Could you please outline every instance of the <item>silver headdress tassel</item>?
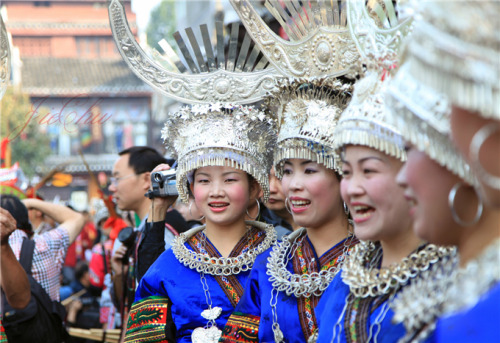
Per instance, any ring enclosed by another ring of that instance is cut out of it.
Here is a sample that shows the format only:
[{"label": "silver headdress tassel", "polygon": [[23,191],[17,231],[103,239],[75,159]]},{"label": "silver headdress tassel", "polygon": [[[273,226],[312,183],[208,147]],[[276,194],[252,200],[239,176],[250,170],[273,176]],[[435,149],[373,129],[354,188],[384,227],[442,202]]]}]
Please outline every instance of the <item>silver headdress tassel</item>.
[{"label": "silver headdress tassel", "polygon": [[0,99],[2,98],[5,92],[10,79],[11,57],[10,52],[10,46],[7,31],[2,17],[0,15]]},{"label": "silver headdress tassel", "polygon": [[[352,36],[361,55],[361,59],[367,70],[363,78],[357,82],[351,102],[340,118],[335,131],[335,148],[340,148],[347,145],[361,145],[373,148],[403,161],[407,160],[404,148],[404,141],[400,133],[388,120],[390,113],[385,104],[385,92],[392,73],[397,67],[399,53],[405,37],[411,32],[412,18],[398,20],[395,8],[391,2],[384,2],[384,7],[378,2],[369,2],[368,7],[363,0],[356,0],[348,3],[347,8],[348,21]],[[377,21],[371,17],[370,13],[376,14]],[[371,3],[374,7],[369,7]]]},{"label": "silver headdress tassel", "polygon": [[[111,0],[109,7],[110,22],[118,49],[132,70],[143,80],[166,96],[194,105],[183,107],[178,113],[170,113],[162,133],[167,149],[178,159],[177,178],[177,189],[182,200],[188,203],[188,187],[187,182],[195,169],[205,166],[223,166],[228,164],[236,168],[240,168],[254,177],[263,189],[265,202],[269,196],[269,181],[268,174],[272,164],[272,151],[276,140],[275,121],[271,114],[267,115],[255,107],[242,105],[260,101],[273,86],[279,74],[268,62],[247,34],[238,50],[239,24],[233,24],[230,31],[229,47],[226,55],[222,23],[216,23],[216,40],[214,48],[206,25],[200,26],[203,44],[199,44],[191,28],[185,29],[191,48],[191,50],[178,31],[174,35],[186,66],[164,39],[159,44],[166,53],[162,56],[156,51],[152,51],[153,57],[148,56],[136,42],[128,26],[123,6],[119,0]],[[205,46],[203,54],[201,46]]]},{"label": "silver headdress tassel", "polygon": [[419,15],[422,19],[416,22],[412,40],[408,43],[409,51],[413,60],[411,73],[419,80],[449,97],[451,103],[455,104],[472,112],[477,112],[486,118],[500,119],[500,33],[498,17],[500,12],[500,1],[427,1],[416,4],[421,7]]},{"label": "silver headdress tassel", "polygon": [[410,61],[403,65],[389,85],[386,101],[391,111],[391,120],[405,139],[438,163],[473,186],[478,184],[477,180],[469,166],[452,144],[450,137],[450,119],[451,109],[448,98],[442,94],[416,80],[411,71]]}]

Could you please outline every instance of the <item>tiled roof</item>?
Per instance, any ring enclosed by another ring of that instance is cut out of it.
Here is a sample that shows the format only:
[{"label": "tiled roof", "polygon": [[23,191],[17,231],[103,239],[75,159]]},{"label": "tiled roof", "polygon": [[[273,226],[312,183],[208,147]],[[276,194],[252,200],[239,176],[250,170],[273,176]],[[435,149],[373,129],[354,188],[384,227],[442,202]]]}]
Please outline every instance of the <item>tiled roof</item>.
[{"label": "tiled roof", "polygon": [[35,58],[22,58],[22,90],[33,96],[40,95],[93,95],[112,94],[116,96],[141,93],[148,95],[152,93],[152,89],[135,75],[121,58],[115,59],[109,59],[101,58],[97,59],[65,58],[39,57]]},{"label": "tiled roof", "polygon": [[[37,167],[36,170],[37,173],[46,173],[59,166],[64,166],[64,172],[69,173],[86,173],[87,170],[80,156],[65,156],[51,155],[45,160],[44,164]],[[91,171],[96,172],[104,171],[105,172],[111,172],[114,164],[119,156],[116,154],[100,154],[102,155],[85,154],[85,159],[88,164]]]}]

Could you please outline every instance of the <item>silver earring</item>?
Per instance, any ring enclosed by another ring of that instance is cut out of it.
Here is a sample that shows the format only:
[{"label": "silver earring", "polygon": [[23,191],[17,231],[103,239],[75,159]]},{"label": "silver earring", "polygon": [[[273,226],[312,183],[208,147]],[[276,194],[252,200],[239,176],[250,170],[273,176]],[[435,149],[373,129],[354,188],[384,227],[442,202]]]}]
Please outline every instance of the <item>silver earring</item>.
[{"label": "silver earring", "polygon": [[344,211],[347,216],[349,216],[349,209],[346,203],[344,201],[343,203]]},{"label": "silver earring", "polygon": [[[189,212],[191,216],[192,218],[193,216],[193,215],[191,211],[191,208],[193,203],[191,202],[190,202],[189,206],[188,210],[189,208]],[[204,216],[200,217],[202,218],[196,219],[196,221],[200,221],[200,222],[206,217]]]},{"label": "silver earring", "polygon": [[258,217],[260,213],[260,204],[258,200],[256,199],[254,200],[257,202],[258,210],[257,216],[254,218],[251,217],[248,211],[248,207],[246,210],[246,213],[249,218],[253,221],[255,221]]},{"label": "silver earring", "polygon": [[[478,202],[479,200],[478,206],[475,217],[472,221],[468,222],[461,219],[458,214],[454,207],[455,199],[457,193],[460,188],[466,185],[461,182],[457,182],[450,191],[448,198],[448,204],[450,208],[454,221],[458,224],[465,227],[470,226],[476,224],[479,220],[483,212],[483,204],[482,200],[480,196],[478,196]],[[477,191],[476,194],[477,196]]]},{"label": "silver earring", "polygon": [[500,125],[493,123],[481,127],[481,129],[476,132],[472,139],[469,147],[469,151],[471,162],[479,178],[487,185],[492,188],[496,190],[500,190],[500,177],[491,174],[484,169],[480,162],[479,158],[479,154],[483,144],[487,139],[495,133],[500,131]]}]

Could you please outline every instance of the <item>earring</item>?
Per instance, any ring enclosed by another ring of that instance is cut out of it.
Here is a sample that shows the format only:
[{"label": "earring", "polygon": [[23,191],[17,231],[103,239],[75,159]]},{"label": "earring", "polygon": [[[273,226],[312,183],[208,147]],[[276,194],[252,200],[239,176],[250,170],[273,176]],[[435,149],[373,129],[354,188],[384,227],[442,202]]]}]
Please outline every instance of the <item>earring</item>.
[{"label": "earring", "polygon": [[289,200],[289,199],[287,196],[285,199],[285,207],[288,212],[293,215],[293,214],[288,204]]},{"label": "earring", "polygon": [[500,190],[500,177],[491,174],[485,170],[481,163],[479,159],[479,154],[483,144],[487,139],[495,133],[500,131],[500,125],[492,123],[484,126],[479,130],[475,134],[472,139],[470,144],[469,151],[471,162],[479,178],[487,185],[492,188],[496,190]]},{"label": "earring", "polygon": [[460,218],[457,212],[454,207],[455,199],[457,193],[460,188],[466,185],[461,182],[457,182],[450,191],[448,198],[448,204],[450,208],[454,221],[458,224],[465,227],[470,226],[476,224],[479,220],[482,214],[483,210],[483,203],[481,197],[476,193],[479,202],[475,217],[472,221],[466,222]]},{"label": "earring", "polygon": [[349,216],[349,214],[350,212],[348,207],[346,203],[344,201],[343,203],[344,211],[347,216]]},{"label": "earring", "polygon": [[259,217],[260,211],[261,210],[259,201],[256,199],[254,200],[257,202],[258,212],[256,217],[254,218],[251,217],[248,211],[248,207],[246,210],[246,213],[249,218],[253,221],[254,221]]},{"label": "earring", "polygon": [[[191,216],[192,218],[193,216],[193,215],[191,211],[191,209],[193,202],[190,202],[189,207],[188,209]],[[196,221],[200,221],[200,222],[206,217],[204,216],[200,217],[202,218],[196,219]]]}]

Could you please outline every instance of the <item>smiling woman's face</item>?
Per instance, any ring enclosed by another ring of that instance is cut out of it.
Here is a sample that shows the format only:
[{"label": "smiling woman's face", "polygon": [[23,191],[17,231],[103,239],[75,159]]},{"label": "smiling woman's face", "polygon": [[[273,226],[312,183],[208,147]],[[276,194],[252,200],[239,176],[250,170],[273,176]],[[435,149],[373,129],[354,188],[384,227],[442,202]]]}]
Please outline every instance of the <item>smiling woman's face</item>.
[{"label": "smiling woman's face", "polygon": [[327,168],[323,165],[312,161],[301,159],[290,159],[285,162],[282,181],[283,192],[289,200],[289,205],[293,216],[294,222],[301,226],[313,229],[324,225],[331,221],[337,216],[342,214],[342,201],[340,195],[340,184],[338,179],[333,170]]},{"label": "smiling woman's face", "polygon": [[347,146],[343,155],[343,178],[341,182],[341,191],[342,197],[348,206],[354,222],[355,233],[358,238],[364,240],[384,240],[393,239],[411,229],[411,220],[409,216],[409,207],[404,197],[402,188],[396,183],[396,176],[403,164],[400,160],[373,149],[362,146]]}]

